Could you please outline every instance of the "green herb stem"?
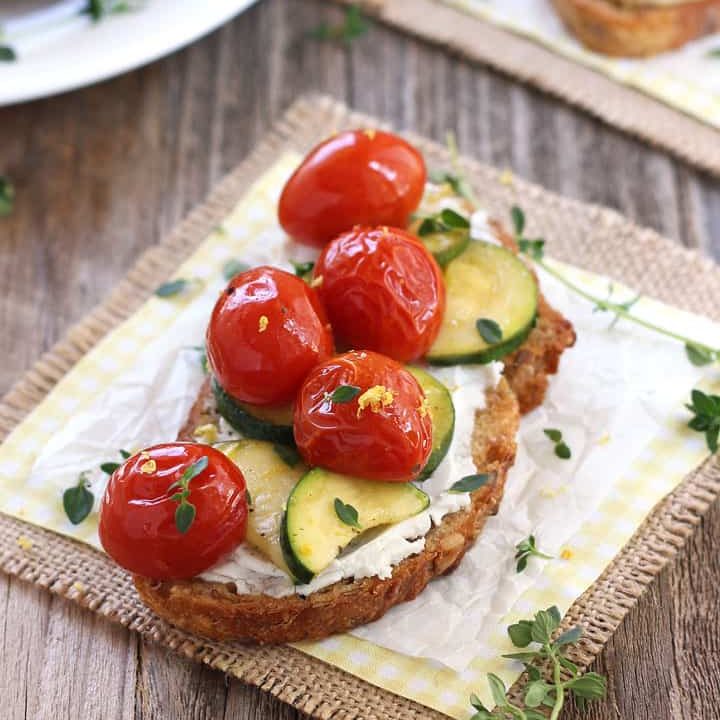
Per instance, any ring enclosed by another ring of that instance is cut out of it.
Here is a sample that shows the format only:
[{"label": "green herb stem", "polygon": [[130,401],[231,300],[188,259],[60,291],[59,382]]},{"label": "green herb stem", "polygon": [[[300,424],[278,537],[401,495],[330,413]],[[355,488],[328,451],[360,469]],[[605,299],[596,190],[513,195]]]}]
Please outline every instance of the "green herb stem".
[{"label": "green herb stem", "polygon": [[572,291],[595,305],[601,310],[610,311],[616,315],[642,326],[650,330],[716,355],[720,350],[696,341],[638,317],[629,312],[622,304],[614,303],[606,299],[599,299],[576,285],[544,260],[535,258],[534,262]]},{"label": "green herb stem", "polygon": [[565,687],[561,675],[561,665],[557,658],[554,650],[550,647],[550,653],[552,661],[554,665],[554,682],[556,687],[555,700],[550,717],[550,720],[557,720],[564,704],[564,691]]},{"label": "green herb stem", "polygon": [[[452,169],[456,176],[461,179],[464,178],[464,172],[460,161],[458,145],[454,132],[448,131],[446,134],[446,143],[449,151]],[[473,206],[473,209],[478,209],[480,205],[479,200],[472,189],[468,182],[464,182],[464,195]]]}]

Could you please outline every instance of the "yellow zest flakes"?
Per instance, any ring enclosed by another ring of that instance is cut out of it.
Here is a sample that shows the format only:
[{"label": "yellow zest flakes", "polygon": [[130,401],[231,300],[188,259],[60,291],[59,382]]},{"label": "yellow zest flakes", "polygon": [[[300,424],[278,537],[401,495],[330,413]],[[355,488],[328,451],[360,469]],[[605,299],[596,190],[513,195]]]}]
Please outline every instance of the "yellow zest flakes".
[{"label": "yellow zest flakes", "polygon": [[560,558],[567,561],[573,558],[573,551],[568,548],[564,548],[560,554]]},{"label": "yellow zest flakes", "polygon": [[372,141],[375,138],[376,134],[376,130],[371,128],[367,128],[363,132],[368,138],[368,139]]},{"label": "yellow zest flakes", "polygon": [[33,541],[26,536],[20,535],[17,538],[17,545],[24,551],[28,551],[32,549],[33,545]]},{"label": "yellow zest flakes", "polygon": [[144,474],[153,474],[157,469],[157,462],[153,459],[149,459],[144,462],[140,467],[140,471]]},{"label": "yellow zest flakes", "polygon": [[426,417],[429,411],[429,405],[427,397],[423,397],[418,407],[418,411],[421,417]]},{"label": "yellow zest flakes", "polygon": [[212,444],[218,441],[218,427],[213,423],[208,423],[197,427],[193,430],[193,438],[198,441],[207,444]]},{"label": "yellow zest flakes", "polygon": [[501,171],[499,178],[499,182],[503,185],[508,186],[512,186],[514,181],[514,176],[511,170],[506,168]]},{"label": "yellow zest flakes", "polygon": [[610,437],[609,433],[604,433],[597,441],[598,446],[599,445],[605,445],[609,443],[611,438]]},{"label": "yellow zest flakes", "polygon": [[567,491],[567,487],[563,486],[553,488],[553,487],[544,486],[540,490],[540,494],[544,497],[549,498],[553,498]]},{"label": "yellow zest flakes", "polygon": [[259,318],[258,328],[258,332],[260,333],[265,332],[268,326],[269,322],[269,320],[267,316],[263,315]]},{"label": "yellow zest flakes", "polygon": [[84,584],[78,581],[76,581],[72,584],[72,588],[78,592],[84,592],[86,588],[85,588]]},{"label": "yellow zest flakes", "polygon": [[362,411],[368,408],[374,413],[379,413],[383,407],[391,405],[394,400],[393,392],[382,385],[377,385],[370,388],[358,397],[358,405],[357,418],[361,416]]},{"label": "yellow zest flakes", "polygon": [[317,277],[312,279],[310,285],[312,288],[316,288],[322,286],[324,279],[324,278],[321,274]]}]

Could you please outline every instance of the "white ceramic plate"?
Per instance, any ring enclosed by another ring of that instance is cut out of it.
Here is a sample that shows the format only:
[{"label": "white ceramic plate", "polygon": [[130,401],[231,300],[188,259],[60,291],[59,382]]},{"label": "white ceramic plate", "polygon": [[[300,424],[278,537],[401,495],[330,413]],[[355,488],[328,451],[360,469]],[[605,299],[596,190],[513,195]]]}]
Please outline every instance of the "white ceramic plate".
[{"label": "white ceramic plate", "polygon": [[[257,0],[147,0],[143,7],[133,12],[111,15],[97,24],[75,10],[87,6],[87,0],[64,0],[54,3],[49,0],[0,0],[0,24],[6,35],[0,43],[12,45],[19,58],[13,62],[0,62],[0,106],[50,95],[91,84],[138,67],[163,56],[203,36],[253,4]],[[27,14],[49,6],[53,15],[32,15]],[[28,17],[33,17],[28,28]]]}]

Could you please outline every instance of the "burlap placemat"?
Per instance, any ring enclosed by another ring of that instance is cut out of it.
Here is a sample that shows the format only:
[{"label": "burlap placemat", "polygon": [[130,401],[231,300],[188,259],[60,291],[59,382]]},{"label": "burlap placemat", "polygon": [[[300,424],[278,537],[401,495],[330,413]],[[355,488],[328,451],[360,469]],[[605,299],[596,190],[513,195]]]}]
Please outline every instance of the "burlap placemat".
[{"label": "burlap placemat", "polygon": [[[716,175],[720,175],[720,131],[664,103],[590,68],[562,56],[530,39],[504,29],[436,0],[360,0],[360,4],[365,12],[396,28],[435,42],[452,51],[533,85],[582,109],[612,125],[676,155],[687,162]],[[356,0],[332,0],[337,3],[348,4]]]},{"label": "burlap placemat", "polygon": [[[139,601],[129,577],[101,553],[72,540],[0,514],[0,569],[39,585],[192,658],[259,687],[308,714],[318,718],[378,720],[446,717],[439,713],[371,685],[336,668],[288,647],[257,647],[210,642],[177,630],[156,619]],[[381,125],[377,120],[354,113],[326,97],[307,97],[298,101],[245,162],[220,183],[203,205],[198,208],[166,239],[144,254],[109,297],[76,326],[21,379],[0,403],[0,442],[100,338],[128,316],[154,291],[159,279],[169,275],[232,208],[253,181],[286,150],[306,151],[323,136],[343,127]],[[639,229],[613,211],[568,200],[516,179],[510,187],[499,182],[499,171],[469,160],[464,161],[468,176],[488,209],[501,218],[516,201],[525,208],[531,233],[547,236],[551,255],[594,271],[607,272],[639,290],[687,310],[720,319],[720,270],[714,264],[664,239],[652,231]],[[588,631],[572,657],[583,667],[589,664],[653,578],[677,552],[720,491],[720,467],[711,459],[684,480],[678,489],[662,501],[594,585],[572,605],[563,626],[582,623]],[[432,166],[448,167],[448,156],[443,147],[411,135]]]}]

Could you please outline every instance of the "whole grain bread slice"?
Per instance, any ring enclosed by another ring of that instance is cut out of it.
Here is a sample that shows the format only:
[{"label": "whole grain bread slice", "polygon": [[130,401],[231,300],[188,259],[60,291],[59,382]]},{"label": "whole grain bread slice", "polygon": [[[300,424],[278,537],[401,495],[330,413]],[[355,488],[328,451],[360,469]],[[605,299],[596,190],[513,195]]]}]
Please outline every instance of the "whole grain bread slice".
[{"label": "whole grain bread slice", "polygon": [[645,57],[678,48],[695,39],[720,29],[720,0],[701,0],[667,3],[650,2],[631,2],[616,0],[552,0],[555,9],[569,30],[588,48],[603,54],[622,57]]},{"label": "whole grain bread slice", "polygon": [[[134,580],[141,598],[155,613],[170,623],[190,632],[213,639],[279,643],[322,638],[378,619],[392,606],[415,598],[432,579],[454,569],[480,532],[487,517],[497,512],[502,496],[507,472],[514,462],[519,414],[517,400],[506,381],[502,378],[497,387],[486,392],[486,407],[476,413],[472,443],[473,457],[478,471],[492,475],[492,481],[472,494],[472,503],[469,508],[446,516],[441,523],[427,533],[424,551],[400,561],[387,580],[376,577],[341,581],[305,597],[295,594],[279,598],[260,594],[238,594],[234,585],[199,580],[157,582],[137,575]],[[207,386],[195,407],[186,431],[190,431],[197,421],[207,420]]]}]

